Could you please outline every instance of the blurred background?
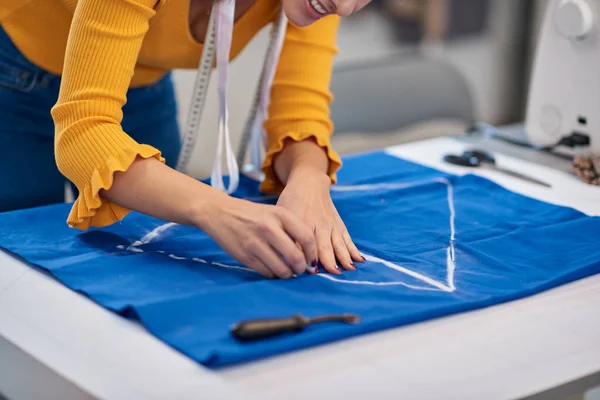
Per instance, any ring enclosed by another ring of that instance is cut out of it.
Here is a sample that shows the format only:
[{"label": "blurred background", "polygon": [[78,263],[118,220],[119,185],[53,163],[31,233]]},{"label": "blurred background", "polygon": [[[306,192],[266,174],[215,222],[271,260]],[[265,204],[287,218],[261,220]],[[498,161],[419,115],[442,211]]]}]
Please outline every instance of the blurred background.
[{"label": "blurred background", "polygon": [[[343,20],[338,37],[339,54],[336,59],[332,88],[335,98],[332,110],[332,117],[336,126],[334,145],[339,152],[346,154],[436,136],[460,133],[473,121],[482,121],[498,125],[523,121],[530,64],[534,53],[535,37],[547,0],[374,0],[367,8]],[[268,41],[268,29],[264,29],[232,64],[230,75],[230,126],[237,146],[239,134],[247,114]],[[214,157],[217,120],[217,103],[213,76],[201,130],[202,134],[194,153],[191,173],[199,178],[208,176]],[[195,71],[177,71],[175,75],[179,101],[181,126],[185,124]]]}]

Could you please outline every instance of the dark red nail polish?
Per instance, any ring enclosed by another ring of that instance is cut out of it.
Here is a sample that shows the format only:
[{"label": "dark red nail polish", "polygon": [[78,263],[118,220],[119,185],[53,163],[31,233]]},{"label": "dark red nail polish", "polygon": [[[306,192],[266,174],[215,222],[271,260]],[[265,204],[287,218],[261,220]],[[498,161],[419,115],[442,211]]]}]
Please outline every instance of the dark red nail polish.
[{"label": "dark red nail polish", "polygon": [[355,263],[354,262],[350,262],[350,265],[355,269],[357,269],[357,267]]},{"label": "dark red nail polish", "polygon": [[366,260],[366,258],[365,257],[361,255],[362,261],[365,262]]},{"label": "dark red nail polish", "polygon": [[312,267],[314,268],[318,268],[318,261],[316,260],[314,260],[311,264]]}]

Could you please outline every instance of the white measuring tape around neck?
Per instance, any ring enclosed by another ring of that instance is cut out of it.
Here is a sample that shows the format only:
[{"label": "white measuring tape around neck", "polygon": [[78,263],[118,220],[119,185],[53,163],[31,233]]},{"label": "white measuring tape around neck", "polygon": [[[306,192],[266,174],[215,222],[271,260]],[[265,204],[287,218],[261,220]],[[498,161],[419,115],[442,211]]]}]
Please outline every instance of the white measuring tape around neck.
[{"label": "white measuring tape around neck", "polygon": [[[211,186],[231,194],[237,189],[239,182],[239,164],[243,164],[250,140],[252,167],[255,171],[259,171],[266,144],[263,123],[266,117],[271,87],[281,52],[287,21],[285,14],[281,8],[271,34],[271,39],[252,107],[243,132],[238,160],[234,158],[228,122],[227,91],[227,76],[235,12],[235,0],[215,0],[210,16],[204,47],[195,82],[187,123],[182,136],[182,146],[176,169],[186,173],[197,137],[203,111],[216,51],[218,82],[219,113],[218,124],[218,139],[215,158],[211,175]],[[223,152],[225,152],[229,181],[228,188],[224,186],[222,167]]]}]

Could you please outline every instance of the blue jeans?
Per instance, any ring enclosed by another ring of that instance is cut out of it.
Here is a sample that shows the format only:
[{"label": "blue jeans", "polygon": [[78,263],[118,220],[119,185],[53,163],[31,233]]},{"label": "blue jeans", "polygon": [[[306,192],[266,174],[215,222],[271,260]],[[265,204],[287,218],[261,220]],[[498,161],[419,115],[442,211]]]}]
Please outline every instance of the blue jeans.
[{"label": "blue jeans", "polygon": [[[15,46],[0,25],[0,212],[50,204],[64,201],[65,186],[66,180],[57,169],[54,156],[54,125],[50,112],[58,97],[60,82],[60,77],[44,70],[30,62]],[[130,89],[127,94],[127,102],[123,109],[122,129],[138,142],[151,145],[160,150],[171,167],[176,163],[180,148],[179,128],[177,122],[177,108],[172,77],[168,74],[158,82],[146,87]]]}]

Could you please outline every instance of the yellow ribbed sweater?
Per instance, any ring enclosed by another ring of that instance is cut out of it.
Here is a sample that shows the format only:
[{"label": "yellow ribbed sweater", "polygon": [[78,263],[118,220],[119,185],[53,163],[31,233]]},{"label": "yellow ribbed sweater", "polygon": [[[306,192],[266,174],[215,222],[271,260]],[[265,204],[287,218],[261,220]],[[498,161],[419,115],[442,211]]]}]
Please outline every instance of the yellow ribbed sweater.
[{"label": "yellow ribbed sweater", "polygon": [[[62,76],[60,94],[52,113],[55,123],[55,155],[59,170],[78,187],[79,193],[68,218],[69,225],[80,229],[105,226],[122,219],[130,211],[99,196],[100,190],[111,188],[115,171],[126,171],[138,156],[145,158],[154,157],[164,162],[159,150],[133,140],[121,127],[122,111],[128,88],[151,84],[161,78],[168,70],[178,68],[197,68],[203,47],[193,39],[188,25],[189,0],[0,0],[0,23],[24,55],[42,68]],[[263,192],[276,192],[282,189],[272,169],[273,156],[282,149],[285,139],[302,140],[312,137],[327,150],[330,160],[330,175],[334,181],[334,173],[341,165],[339,157],[328,145],[333,128],[329,115],[329,105],[332,99],[329,87],[334,56],[337,51],[335,41],[339,17],[329,16],[308,27],[300,28],[290,24],[273,84],[268,119],[265,124],[269,145],[263,168],[266,178],[262,185]],[[256,33],[275,18],[279,0],[258,0],[235,24],[230,58],[235,58]]]}]

